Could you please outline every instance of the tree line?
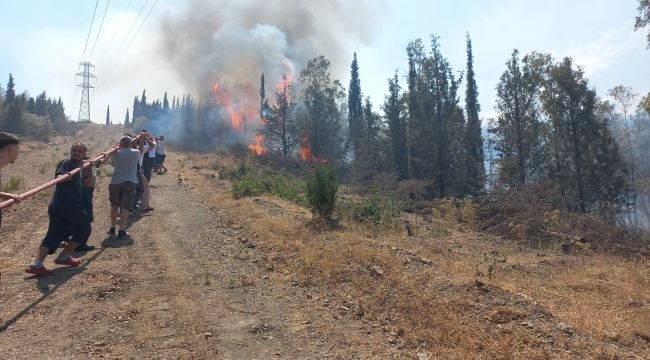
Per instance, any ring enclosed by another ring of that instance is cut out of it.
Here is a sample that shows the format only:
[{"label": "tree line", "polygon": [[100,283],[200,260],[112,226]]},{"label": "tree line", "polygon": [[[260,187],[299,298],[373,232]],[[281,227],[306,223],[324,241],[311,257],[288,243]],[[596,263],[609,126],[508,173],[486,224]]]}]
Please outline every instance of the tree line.
[{"label": "tree line", "polygon": [[19,94],[16,91],[14,77],[10,73],[5,89],[0,85],[0,129],[20,135],[29,137],[44,141],[48,141],[49,137],[57,133],[61,133],[65,132],[70,128],[71,124],[65,114],[65,109],[60,97],[56,99],[48,97],[45,91],[34,97],[30,96],[26,91]]},{"label": "tree line", "polygon": [[[408,68],[404,79],[397,72],[387,82],[388,91],[382,104],[383,116],[374,110],[370,99],[363,96],[356,53],[350,66],[350,83],[347,91],[330,73],[331,63],[323,55],[312,59],[294,82],[284,75],[271,98],[266,97],[265,78],[261,77],[259,115],[266,123],[259,130],[271,155],[287,160],[326,162],[334,165],[354,183],[365,184],[384,179],[415,180],[427,183],[431,197],[474,197],[536,183],[549,183],[558,188],[565,199],[564,208],[581,213],[596,212],[611,220],[620,212],[634,211],[639,197],[639,186],[634,186],[633,160],[621,147],[623,139],[612,131],[622,122],[615,104],[598,96],[581,69],[571,58],[555,59],[549,54],[534,52],[521,56],[516,48],[505,62],[503,73],[497,86],[496,118],[481,120],[471,39],[468,33],[466,37],[466,64],[463,72],[455,72],[442,52],[439,37],[431,36],[428,43],[418,38],[406,46]],[[145,92],[134,99],[133,118],[164,119],[180,125],[185,136],[195,142],[224,143],[223,132],[230,130],[216,126],[209,120],[216,104],[198,103],[189,95],[169,100],[147,102]]]}]

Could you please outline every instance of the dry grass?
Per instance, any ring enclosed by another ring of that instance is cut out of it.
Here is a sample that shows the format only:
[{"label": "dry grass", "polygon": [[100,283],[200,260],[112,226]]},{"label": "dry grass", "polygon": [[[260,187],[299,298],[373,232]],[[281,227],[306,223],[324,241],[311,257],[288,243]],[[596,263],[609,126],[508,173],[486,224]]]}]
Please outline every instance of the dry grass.
[{"label": "dry grass", "polygon": [[[326,287],[352,320],[365,322],[385,333],[388,342],[397,346],[427,351],[431,358],[520,359],[574,358],[611,358],[611,354],[644,354],[649,348],[635,333],[648,334],[648,307],[629,308],[632,298],[647,302],[650,297],[650,266],[648,262],[627,260],[603,255],[567,256],[549,250],[545,253],[523,249],[515,243],[473,232],[466,224],[457,223],[454,219],[425,219],[412,213],[403,215],[414,229],[414,236],[409,237],[404,229],[378,232],[371,227],[343,222],[338,230],[316,232],[310,225],[311,214],[308,210],[280,199],[267,197],[232,199],[227,193],[204,190],[214,196],[210,201],[221,205],[229,215],[240,220],[246,233],[257,235],[267,252],[267,268],[274,271],[272,280],[292,282],[308,287]],[[565,340],[561,347],[558,341],[566,336],[557,327],[557,322],[563,322],[590,339],[574,336]],[[620,333],[620,343],[606,342],[605,331]],[[488,284],[482,289],[473,285],[478,269],[483,269],[481,280]],[[491,281],[484,272],[489,263],[495,265]],[[283,211],[273,213],[263,204],[272,204]],[[569,345],[569,350],[558,350]],[[548,342],[554,336],[559,339]]]}]

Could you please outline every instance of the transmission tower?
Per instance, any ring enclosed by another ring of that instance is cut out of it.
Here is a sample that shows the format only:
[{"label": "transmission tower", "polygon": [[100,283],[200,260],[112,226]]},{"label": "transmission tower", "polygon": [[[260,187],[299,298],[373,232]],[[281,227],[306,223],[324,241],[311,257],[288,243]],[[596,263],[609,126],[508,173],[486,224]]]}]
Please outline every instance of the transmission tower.
[{"label": "transmission tower", "polygon": [[78,120],[79,122],[84,121],[90,121],[90,110],[89,89],[95,87],[90,84],[90,78],[96,78],[96,76],[91,73],[91,68],[95,67],[89,62],[82,62],[78,64],[83,67],[83,72],[75,74],[82,77],[82,83],[77,86],[82,87],[82,92]]}]

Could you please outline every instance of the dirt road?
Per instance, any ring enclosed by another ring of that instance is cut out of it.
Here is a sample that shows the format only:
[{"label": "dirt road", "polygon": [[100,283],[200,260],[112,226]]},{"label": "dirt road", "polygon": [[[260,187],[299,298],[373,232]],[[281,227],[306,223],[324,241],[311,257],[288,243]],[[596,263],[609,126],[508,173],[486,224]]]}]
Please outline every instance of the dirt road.
[{"label": "dirt road", "polygon": [[[82,265],[76,269],[53,265],[53,255],[46,259],[45,265],[56,270],[53,276],[33,277],[23,272],[46,230],[48,193],[27,200],[6,212],[0,240],[0,269],[2,273],[0,299],[0,359],[84,359],[93,358],[130,359],[287,359],[346,358],[360,351],[370,355],[374,350],[348,350],[350,335],[373,339],[362,327],[351,326],[346,334],[333,331],[339,318],[334,311],[320,305],[313,297],[314,289],[307,290],[278,278],[287,274],[268,265],[263,243],[258,238],[245,234],[239,221],[225,214],[220,204],[206,200],[206,195],[227,197],[227,188],[221,183],[194,171],[183,153],[168,156],[170,172],[152,177],[152,213],[130,217],[129,237],[123,241],[108,235],[107,168],[102,168],[95,194],[95,221],[89,243],[98,249],[81,255]],[[56,145],[30,148],[12,172],[26,174],[27,188],[47,178],[57,160],[48,156]],[[64,157],[67,143],[63,142],[55,148]],[[107,142],[96,145],[96,150],[111,144]],[[38,165],[38,159],[48,159],[47,163]]]},{"label": "dirt road", "polygon": [[[107,228],[105,192],[100,187],[95,199],[97,220],[89,243],[98,246],[98,250],[83,255],[83,264],[78,268],[57,267],[54,276],[33,278],[22,272],[46,225],[46,219],[42,215],[33,225],[35,237],[19,245],[27,249],[3,267],[1,316],[4,324],[0,333],[0,359],[52,358],[56,359],[99,358],[134,358],[261,359],[299,355],[300,351],[293,343],[294,336],[285,336],[285,321],[293,315],[283,302],[265,282],[268,277],[255,258],[254,245],[242,243],[239,236],[218,213],[218,207],[203,204],[187,183],[179,184],[176,176],[169,174],[152,178],[154,212],[132,218],[128,239],[122,241],[103,234]],[[244,248],[249,255],[241,256]]]},{"label": "dirt road", "polygon": [[[4,211],[0,240],[0,359],[416,359],[453,358],[502,359],[646,358],[650,350],[647,298],[648,264],[617,259],[618,266],[608,256],[573,256],[529,250],[503,242],[498,245],[474,233],[450,230],[445,223],[419,222],[418,236],[390,233],[380,237],[354,229],[316,233],[309,227],[310,211],[297,205],[269,197],[233,199],[227,184],[214,172],[215,155],[172,152],[168,157],[169,173],[152,177],[152,213],[131,217],[128,239],[120,240],[106,235],[109,214],[107,195],[110,167],[103,167],[95,194],[95,223],[89,243],[98,249],[81,255],[82,265],[77,268],[59,267],[48,257],[45,265],[56,270],[53,276],[34,278],[24,272],[47,228],[48,191]],[[50,179],[57,161],[66,157],[71,138],[56,138],[51,144],[26,143],[16,165],[3,169],[3,181],[20,174],[28,189]],[[92,155],[109,147],[123,129],[95,126],[75,135],[92,143]],[[483,258],[495,251],[504,257],[496,265],[498,275],[485,286],[474,280]]]}]

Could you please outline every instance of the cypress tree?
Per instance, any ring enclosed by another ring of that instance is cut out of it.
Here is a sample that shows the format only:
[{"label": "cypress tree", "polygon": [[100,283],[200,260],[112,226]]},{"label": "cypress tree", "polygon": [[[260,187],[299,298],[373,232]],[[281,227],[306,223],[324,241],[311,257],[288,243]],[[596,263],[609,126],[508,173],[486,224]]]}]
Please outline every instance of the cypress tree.
[{"label": "cypress tree", "polygon": [[389,93],[385,98],[383,108],[388,124],[388,132],[391,144],[392,166],[397,176],[398,180],[405,180],[408,176],[408,159],[406,129],[406,118],[404,100],[401,98],[398,74],[396,70],[394,77],[388,81],[389,89]]},{"label": "cypress tree", "polygon": [[109,125],[111,124],[110,119],[110,106],[107,106],[106,117],[106,123],[104,124]]},{"label": "cypress tree", "polygon": [[16,96],[14,79],[11,73],[10,72],[9,77],[9,78],[5,92],[4,104],[3,104],[5,107],[14,102]]},{"label": "cypress tree", "polygon": [[349,134],[352,144],[353,153],[355,157],[360,156],[359,152],[360,146],[363,140],[364,134],[362,98],[360,83],[359,72],[356,52],[355,51],[351,67],[351,76],[348,94],[348,118]]},{"label": "cypress tree", "polygon": [[465,137],[465,145],[466,157],[465,169],[467,189],[467,193],[473,196],[477,196],[482,191],[485,179],[483,143],[481,128],[481,122],[479,118],[480,106],[478,102],[478,93],[473,66],[473,58],[471,40],[468,33],[466,37],[467,47],[467,65],[465,105],[467,123]]}]

